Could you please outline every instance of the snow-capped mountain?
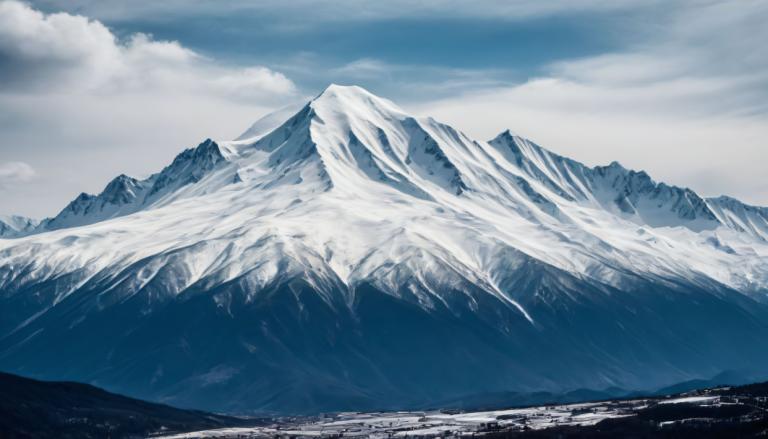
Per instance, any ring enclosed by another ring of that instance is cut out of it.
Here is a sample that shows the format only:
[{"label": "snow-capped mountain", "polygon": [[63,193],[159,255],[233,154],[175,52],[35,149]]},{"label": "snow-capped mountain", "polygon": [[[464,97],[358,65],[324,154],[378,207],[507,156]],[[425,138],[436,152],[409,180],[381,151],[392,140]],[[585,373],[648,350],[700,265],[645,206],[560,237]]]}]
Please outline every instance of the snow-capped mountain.
[{"label": "snow-capped mountain", "polygon": [[0,214],[0,238],[10,238],[22,236],[33,233],[38,226],[39,222],[33,219],[16,215],[5,216]]},{"label": "snow-capped mountain", "polygon": [[331,86],[292,116],[265,118],[234,142],[206,142],[179,155],[169,167],[143,181],[120,175],[97,196],[82,195],[30,237],[0,240],[0,368],[33,376],[85,380],[129,395],[212,409],[303,411],[407,407],[484,392],[563,392],[581,388],[646,390],[729,371],[755,377],[768,375],[768,216],[765,208],[752,207],[730,198],[705,199],[690,190],[667,185],[616,163],[592,168],[553,153],[507,131],[486,143],[433,119],[411,116],[391,102],[357,87]]},{"label": "snow-capped mountain", "polygon": [[681,225],[698,230],[707,226],[716,227],[716,218],[709,209],[706,202],[690,190],[669,186],[663,183],[655,183],[646,172],[637,172],[623,168],[617,161],[603,167],[589,168],[580,163],[555,155],[525,139],[513,136],[508,130],[489,143],[501,151],[512,154],[507,158],[517,164],[530,178],[543,183],[550,189],[567,200],[602,208],[618,215],[637,220],[637,224],[646,224],[652,227],[673,226]]}]

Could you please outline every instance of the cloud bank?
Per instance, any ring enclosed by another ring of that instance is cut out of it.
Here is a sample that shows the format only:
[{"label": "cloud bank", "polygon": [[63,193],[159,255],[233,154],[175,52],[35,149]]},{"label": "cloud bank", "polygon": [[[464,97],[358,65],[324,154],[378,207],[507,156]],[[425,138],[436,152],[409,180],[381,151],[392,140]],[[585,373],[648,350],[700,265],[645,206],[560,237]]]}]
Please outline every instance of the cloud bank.
[{"label": "cloud bank", "polygon": [[0,187],[4,208],[16,213],[38,216],[53,214],[81,191],[99,192],[111,177],[123,172],[141,176],[155,171],[183,148],[192,146],[207,137],[231,138],[274,105],[281,105],[297,97],[297,86],[283,74],[260,65],[231,65],[205,56],[175,41],[159,41],[146,34],[136,33],[120,37],[102,23],[84,16],[66,13],[43,13],[20,1],[0,1],[0,131],[4,133],[1,161],[34,163],[40,174],[36,180],[9,177],[14,172],[22,176],[24,170],[17,165],[8,168],[9,175]]},{"label": "cloud bank", "polygon": [[0,92],[37,91],[68,93],[95,92],[107,93],[168,92],[184,93],[193,92],[219,96],[260,100],[288,95],[296,91],[294,84],[283,75],[260,66],[236,67],[225,67],[173,41],[155,41],[147,34],[136,33],[121,41],[103,24],[78,15],[63,13],[45,14],[17,1],[2,1],[0,8]]}]

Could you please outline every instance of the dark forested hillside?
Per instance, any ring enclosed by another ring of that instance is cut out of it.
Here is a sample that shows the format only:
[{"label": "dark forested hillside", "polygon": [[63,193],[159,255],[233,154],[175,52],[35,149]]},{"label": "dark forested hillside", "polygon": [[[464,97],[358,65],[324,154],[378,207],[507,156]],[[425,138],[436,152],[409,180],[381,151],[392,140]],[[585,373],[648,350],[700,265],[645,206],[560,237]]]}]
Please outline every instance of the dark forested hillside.
[{"label": "dark forested hillside", "polygon": [[43,382],[0,372],[0,439],[24,438],[104,438],[146,437],[149,433],[161,431],[174,432],[215,428],[223,426],[242,425],[247,421],[233,417],[221,416],[199,411],[177,409],[169,406],[142,401],[110,393],[90,385],[71,382]]}]

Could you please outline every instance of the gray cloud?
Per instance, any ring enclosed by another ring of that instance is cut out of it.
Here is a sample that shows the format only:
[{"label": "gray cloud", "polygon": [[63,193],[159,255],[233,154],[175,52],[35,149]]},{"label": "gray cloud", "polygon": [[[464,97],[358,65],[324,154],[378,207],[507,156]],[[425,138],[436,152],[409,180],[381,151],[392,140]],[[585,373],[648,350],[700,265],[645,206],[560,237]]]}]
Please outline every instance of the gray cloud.
[{"label": "gray cloud", "polygon": [[4,163],[0,163],[0,189],[12,188],[14,185],[32,180],[36,175],[36,173],[32,167],[28,164],[23,162],[6,162]]},{"label": "gray cloud", "polygon": [[175,17],[193,15],[222,15],[249,12],[264,14],[295,23],[382,20],[422,17],[437,18],[500,18],[513,20],[570,13],[648,8],[656,4],[668,4],[660,0],[430,0],[415,2],[408,0],[392,0],[384,2],[375,0],[303,0],[285,1],[273,0],[261,1],[239,0],[167,0],[162,2],[147,0],[135,0],[129,3],[122,0],[35,0],[34,4],[53,9],[79,12],[90,16],[108,20],[150,19],[162,21],[167,13]]}]

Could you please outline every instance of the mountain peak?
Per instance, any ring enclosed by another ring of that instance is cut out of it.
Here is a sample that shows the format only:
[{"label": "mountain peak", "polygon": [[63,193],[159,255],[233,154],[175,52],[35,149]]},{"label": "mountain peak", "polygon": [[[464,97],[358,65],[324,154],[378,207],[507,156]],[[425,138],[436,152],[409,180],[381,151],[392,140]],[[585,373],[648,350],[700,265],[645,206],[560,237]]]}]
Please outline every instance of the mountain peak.
[{"label": "mountain peak", "polygon": [[609,168],[619,169],[622,170],[626,170],[626,168],[619,162],[615,160],[608,165]]},{"label": "mountain peak", "polygon": [[496,139],[512,139],[517,136],[509,129],[506,129],[496,136]]},{"label": "mountain peak", "polygon": [[355,114],[361,117],[369,117],[375,113],[391,113],[405,115],[405,112],[390,100],[380,97],[361,87],[353,85],[348,86],[332,84],[310,102],[310,106],[317,111],[321,112],[325,111],[327,112]]},{"label": "mountain peak", "polygon": [[343,85],[334,83],[330,83],[317,97],[328,96],[338,94],[358,94],[376,96],[364,88],[356,85]]},{"label": "mountain peak", "polygon": [[329,101],[350,100],[360,100],[378,98],[378,97],[367,90],[361,87],[354,85],[345,85],[331,84],[311,101],[312,103]]}]

